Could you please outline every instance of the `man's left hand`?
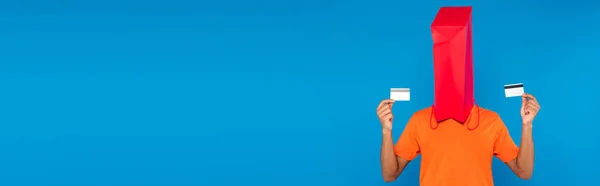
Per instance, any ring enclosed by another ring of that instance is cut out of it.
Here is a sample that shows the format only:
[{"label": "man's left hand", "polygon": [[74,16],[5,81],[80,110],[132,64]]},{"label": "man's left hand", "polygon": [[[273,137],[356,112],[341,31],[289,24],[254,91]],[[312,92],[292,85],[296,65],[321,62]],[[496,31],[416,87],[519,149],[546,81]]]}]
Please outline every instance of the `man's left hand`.
[{"label": "man's left hand", "polygon": [[524,126],[531,126],[534,119],[538,112],[540,108],[540,106],[538,102],[534,96],[530,94],[524,93],[522,96],[522,104],[520,114],[521,112],[522,122]]}]

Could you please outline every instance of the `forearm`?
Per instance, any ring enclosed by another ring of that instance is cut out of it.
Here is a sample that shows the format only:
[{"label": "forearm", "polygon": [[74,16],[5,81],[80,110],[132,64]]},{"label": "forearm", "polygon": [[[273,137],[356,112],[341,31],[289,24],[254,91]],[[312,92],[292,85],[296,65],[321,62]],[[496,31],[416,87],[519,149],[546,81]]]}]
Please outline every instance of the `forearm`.
[{"label": "forearm", "polygon": [[384,129],[382,133],[383,133],[381,152],[381,156],[380,158],[382,169],[382,173],[385,181],[388,182],[395,180],[399,175],[400,172],[399,167],[398,160],[395,154],[394,149],[393,138],[390,130],[386,130]]},{"label": "forearm", "polygon": [[532,129],[531,124],[527,125],[523,125],[523,127],[521,139],[520,146],[517,159],[517,165],[520,169],[520,173],[519,177],[523,178],[524,179],[528,179],[532,176],[534,160],[534,147],[532,135]]}]

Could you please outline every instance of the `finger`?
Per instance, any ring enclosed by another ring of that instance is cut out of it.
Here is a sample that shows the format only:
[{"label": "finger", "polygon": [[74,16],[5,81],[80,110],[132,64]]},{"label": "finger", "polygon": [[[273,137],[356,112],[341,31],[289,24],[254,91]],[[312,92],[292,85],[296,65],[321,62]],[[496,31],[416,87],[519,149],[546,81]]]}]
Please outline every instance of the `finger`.
[{"label": "finger", "polygon": [[530,103],[526,103],[525,108],[526,111],[529,111],[531,107],[531,104]]},{"label": "finger", "polygon": [[395,102],[392,102],[385,104],[380,107],[377,111],[378,112],[379,112],[384,109],[391,109],[394,103]]},{"label": "finger", "polygon": [[391,99],[384,99],[386,100],[382,100],[377,108],[377,110],[383,106],[389,104],[387,103],[392,103],[395,101]]},{"label": "finger", "polygon": [[380,117],[385,115],[389,113],[392,113],[391,109],[385,109],[378,113],[378,114]]},{"label": "finger", "polygon": [[541,109],[540,108],[540,105],[536,103],[531,103],[531,107],[537,110]]},{"label": "finger", "polygon": [[530,108],[530,113],[533,113],[534,114],[538,112],[538,109],[536,108],[532,108],[534,107]]},{"label": "finger", "polygon": [[393,117],[394,116],[390,113],[388,113],[386,114],[381,116],[381,120],[385,121],[388,120],[392,119]]},{"label": "finger", "polygon": [[539,108],[540,107],[539,103],[535,100],[530,100],[530,103],[534,106]]},{"label": "finger", "polygon": [[536,98],[534,96],[530,94],[524,93],[523,96],[525,98],[529,98],[529,99],[537,102]]},{"label": "finger", "polygon": [[378,113],[379,116],[382,116],[388,113],[392,113],[392,110],[390,109],[385,109]]},{"label": "finger", "polygon": [[527,102],[538,103],[537,100],[531,98],[527,97],[528,98],[527,101]]},{"label": "finger", "polygon": [[393,116],[392,112],[385,112],[387,113],[382,113],[381,118],[383,119],[384,118],[388,118],[388,119],[392,117],[393,117]]},{"label": "finger", "polygon": [[525,109],[525,113],[529,114],[531,110],[531,106],[527,105],[526,104],[524,111]]},{"label": "finger", "polygon": [[391,113],[392,112],[391,109],[384,109],[377,113],[378,116],[382,116],[386,113]]},{"label": "finger", "polygon": [[528,105],[526,111],[530,114],[534,114],[538,112],[539,108],[536,107],[532,105]]},{"label": "finger", "polygon": [[532,108],[539,109],[540,107],[538,103],[534,102],[528,102],[527,105]]},{"label": "finger", "polygon": [[391,105],[387,104],[384,105],[380,108],[377,110],[377,113],[383,112],[382,111],[387,109],[391,109]]},{"label": "finger", "polygon": [[529,106],[529,110],[535,112],[537,112],[539,109],[539,107],[535,105],[531,104]]}]

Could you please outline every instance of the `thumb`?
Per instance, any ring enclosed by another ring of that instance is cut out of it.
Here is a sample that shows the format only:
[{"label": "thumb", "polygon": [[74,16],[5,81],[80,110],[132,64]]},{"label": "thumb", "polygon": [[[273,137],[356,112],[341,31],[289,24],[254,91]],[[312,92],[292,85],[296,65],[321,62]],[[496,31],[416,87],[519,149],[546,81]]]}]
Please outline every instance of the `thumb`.
[{"label": "thumb", "polygon": [[527,103],[527,99],[524,94],[522,97],[522,107],[525,106],[526,101]]}]

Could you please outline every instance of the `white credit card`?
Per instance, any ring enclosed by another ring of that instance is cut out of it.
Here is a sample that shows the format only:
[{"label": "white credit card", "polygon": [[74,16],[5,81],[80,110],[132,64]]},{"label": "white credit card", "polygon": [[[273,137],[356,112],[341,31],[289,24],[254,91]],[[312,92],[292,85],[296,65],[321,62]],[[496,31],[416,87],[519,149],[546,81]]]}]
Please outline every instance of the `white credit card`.
[{"label": "white credit card", "polygon": [[410,99],[410,89],[408,88],[391,88],[390,91],[390,99],[397,101],[409,101]]},{"label": "white credit card", "polygon": [[505,95],[505,97],[521,97],[524,93],[524,88],[523,83],[516,83],[518,84],[514,84],[504,85]]}]

